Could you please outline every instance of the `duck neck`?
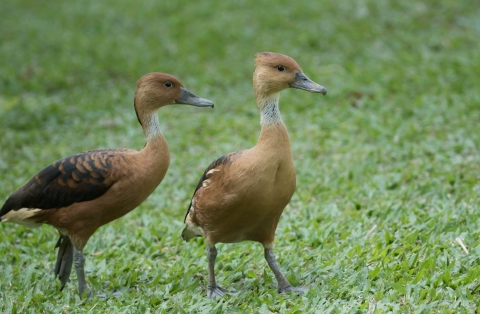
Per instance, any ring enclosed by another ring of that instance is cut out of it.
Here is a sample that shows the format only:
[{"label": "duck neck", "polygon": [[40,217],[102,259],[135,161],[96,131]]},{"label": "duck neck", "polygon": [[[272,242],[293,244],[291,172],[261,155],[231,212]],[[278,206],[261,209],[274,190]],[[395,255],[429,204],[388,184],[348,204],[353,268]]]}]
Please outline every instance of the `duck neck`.
[{"label": "duck neck", "polygon": [[141,166],[136,169],[143,178],[141,191],[136,192],[140,195],[143,195],[145,198],[152,193],[154,189],[158,186],[163,179],[168,169],[170,162],[170,155],[167,142],[160,129],[159,123],[157,115],[157,109],[152,112],[144,113],[139,116],[146,139],[146,144],[138,153],[137,158],[133,158],[132,162],[134,167],[140,164]]},{"label": "duck neck", "polygon": [[146,145],[141,151],[149,157],[145,158],[152,159],[152,163],[156,163],[160,160],[164,163],[169,163],[169,153],[168,146],[166,140],[161,131],[156,110],[153,112],[145,113],[139,116],[143,129],[146,139]]},{"label": "duck neck", "polygon": [[278,105],[279,101],[279,92],[271,95],[262,97],[261,99],[257,99],[258,105],[259,105],[261,118],[260,123],[262,127],[267,126],[278,124],[283,124],[283,120],[282,120]]},{"label": "duck neck", "polygon": [[160,129],[159,120],[158,121],[157,111],[155,111],[144,115],[143,117],[139,117],[139,121],[140,119],[147,142],[155,141],[158,137],[163,138],[163,135]]},{"label": "duck neck", "polygon": [[264,97],[257,97],[257,102],[260,109],[260,117],[261,115],[260,123],[262,128],[257,145],[268,145],[279,149],[282,148],[286,148],[290,149],[289,139],[287,130],[281,116],[278,104],[279,102],[279,93],[275,93]]}]

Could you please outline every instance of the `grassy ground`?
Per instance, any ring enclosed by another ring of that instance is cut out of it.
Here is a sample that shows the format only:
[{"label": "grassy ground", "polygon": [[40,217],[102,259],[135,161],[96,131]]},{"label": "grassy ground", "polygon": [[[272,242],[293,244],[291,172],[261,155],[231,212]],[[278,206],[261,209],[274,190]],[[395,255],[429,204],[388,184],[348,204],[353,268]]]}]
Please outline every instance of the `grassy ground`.
[{"label": "grassy ground", "polygon": [[[172,163],[163,183],[145,203],[127,216],[104,227],[95,234],[86,247],[88,280],[96,292],[107,292],[107,299],[79,300],[75,274],[62,293],[52,274],[56,231],[48,225],[34,231],[8,224],[0,224],[0,312],[25,313],[143,313],[232,313],[236,312],[325,313],[351,312],[472,313],[480,308],[480,40],[480,9],[466,1],[330,1],[130,1],[51,1],[3,0],[0,12],[0,201],[49,163],[66,155],[96,148],[126,147],[140,149],[145,142],[131,103],[137,78],[148,72],[159,71],[176,74],[192,92],[216,102],[214,111],[181,106],[163,108],[158,115],[171,149]],[[297,190],[277,229],[276,252],[282,267],[292,284],[313,286],[305,296],[276,295],[276,283],[263,258],[260,244],[218,245],[217,274],[220,284],[241,292],[214,302],[205,298],[206,260],[203,241],[184,243],[180,237],[183,216],[199,176],[210,161],[224,153],[254,146],[260,128],[251,86],[253,58],[256,51],[276,51],[295,57],[309,77],[328,88],[327,98],[294,90],[282,93],[281,106],[283,118],[289,128],[297,172]],[[121,289],[120,298],[111,295]],[[465,244],[468,254],[456,239]]]}]

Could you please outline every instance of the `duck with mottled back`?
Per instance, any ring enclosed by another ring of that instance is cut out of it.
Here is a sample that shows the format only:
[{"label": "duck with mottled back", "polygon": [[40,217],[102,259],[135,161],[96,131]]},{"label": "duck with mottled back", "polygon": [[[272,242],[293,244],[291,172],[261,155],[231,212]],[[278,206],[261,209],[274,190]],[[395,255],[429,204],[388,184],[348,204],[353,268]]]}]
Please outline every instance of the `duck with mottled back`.
[{"label": "duck with mottled back", "polygon": [[149,73],[138,81],[134,101],[134,107],[139,121],[146,137],[146,145],[139,151],[128,149],[113,149],[89,151],[63,158],[46,167],[11,195],[0,210],[0,222],[11,222],[30,227],[36,227],[42,224],[48,224],[56,228],[61,234],[56,246],[58,252],[54,274],[60,278],[62,290],[70,276],[73,261],[78,279],[78,291],[81,296],[90,295],[90,290],[86,283],[84,272],[85,257],[82,252],[88,240],[99,227],[125,215],[143,202],[155,189],[163,179],[169,166],[170,156],[166,140],[160,129],[157,110],[165,105],[174,104],[185,104],[201,107],[213,107],[213,102],[196,96],[186,89],[178,79],[168,74],[160,73]]},{"label": "duck with mottled back", "polygon": [[292,287],[282,273],[273,253],[273,245],[275,233],[280,216],[294,193],[296,185],[296,178],[289,138],[286,127],[281,117],[278,105],[280,92],[288,87],[326,95],[326,89],[310,80],[303,72],[295,60],[285,55],[268,52],[258,53],[255,62],[256,66],[253,77],[254,92],[260,113],[261,132],[257,143],[253,148],[228,154],[212,162],[204,172],[195,190],[185,218],[185,227],[182,234],[183,239],[187,241],[195,237],[204,237],[207,246],[208,268],[208,279],[207,294],[209,298],[218,297],[229,291],[219,286],[215,279],[214,266],[217,253],[215,245],[219,243],[232,243],[249,240],[263,244],[265,257],[278,282],[278,291],[281,293],[293,291],[302,293],[304,289]]}]

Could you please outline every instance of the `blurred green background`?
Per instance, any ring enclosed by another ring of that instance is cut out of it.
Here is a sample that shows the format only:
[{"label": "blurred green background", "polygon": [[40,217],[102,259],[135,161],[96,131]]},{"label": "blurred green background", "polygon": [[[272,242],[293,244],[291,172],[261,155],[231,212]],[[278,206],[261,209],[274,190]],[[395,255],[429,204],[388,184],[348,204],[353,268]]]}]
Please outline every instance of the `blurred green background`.
[{"label": "blurred green background", "polygon": [[[474,312],[480,305],[480,156],[480,17],[480,7],[469,1],[306,1],[70,1],[3,0],[0,7],[0,197],[2,201],[46,165],[64,156],[90,149],[124,147],[141,149],[145,141],[132,106],[136,80],[148,72],[159,71],[176,75],[193,93],[216,102],[214,111],[175,105],[159,110],[159,119],[173,158],[165,180],[147,201],[129,215],[100,229],[86,246],[87,279],[97,293],[107,292],[107,298],[82,301],[76,295],[76,275],[62,292],[52,274],[56,231],[47,225],[35,231],[8,224],[0,224],[0,311],[5,312],[86,312],[125,313],[148,312],[212,313],[237,312],[279,313],[332,312]],[[205,299],[206,261],[202,240],[184,244],[180,237],[184,213],[200,174],[211,161],[227,152],[253,147],[260,129],[251,83],[255,52],[272,50],[295,58],[307,75],[329,90],[326,97],[293,90],[282,92],[280,107],[290,133],[297,174],[297,190],[277,229],[276,251],[280,263],[291,283],[312,287],[307,294],[278,296],[274,279],[257,244],[220,245],[216,271],[220,285],[241,291],[216,302]],[[111,296],[115,290],[122,290],[120,298]],[[468,255],[456,238],[466,245]]]}]

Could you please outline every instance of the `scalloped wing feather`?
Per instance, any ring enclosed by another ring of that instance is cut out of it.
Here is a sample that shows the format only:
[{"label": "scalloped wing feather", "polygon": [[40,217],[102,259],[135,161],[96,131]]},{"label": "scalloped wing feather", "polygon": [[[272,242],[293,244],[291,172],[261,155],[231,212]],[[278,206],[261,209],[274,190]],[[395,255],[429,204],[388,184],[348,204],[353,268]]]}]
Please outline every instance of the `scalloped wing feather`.
[{"label": "scalloped wing feather", "polygon": [[106,192],[116,180],[109,179],[110,174],[114,171],[113,158],[119,154],[130,151],[129,149],[113,149],[111,150],[98,150],[85,152],[63,158],[47,166],[10,196],[0,210],[0,218],[12,210],[18,210],[22,208],[33,208],[45,210],[57,208],[65,207],[77,202],[89,201],[97,198]]}]

